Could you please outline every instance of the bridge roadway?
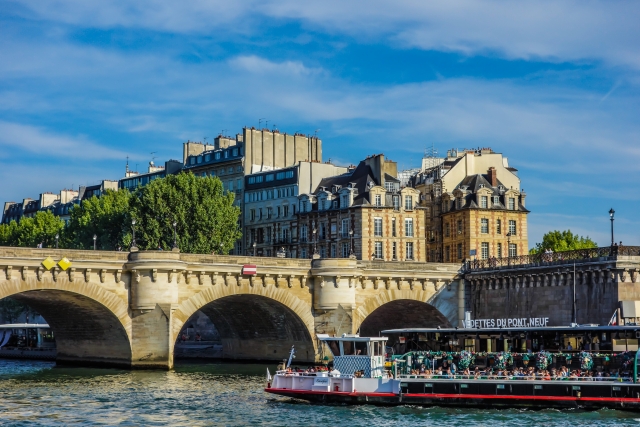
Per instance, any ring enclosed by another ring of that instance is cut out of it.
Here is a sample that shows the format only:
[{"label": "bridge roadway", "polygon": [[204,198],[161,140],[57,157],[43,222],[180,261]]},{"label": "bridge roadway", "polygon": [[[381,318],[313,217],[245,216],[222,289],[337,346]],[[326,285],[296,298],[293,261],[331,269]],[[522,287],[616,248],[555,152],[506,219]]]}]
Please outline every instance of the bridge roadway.
[{"label": "bridge roadway", "polygon": [[[464,310],[464,286],[460,284],[460,264],[361,261],[354,259],[318,259],[310,260],[185,254],[175,251],[146,251],[118,252],[0,247],[0,298],[11,297],[24,302],[40,313],[51,326],[56,337],[59,363],[102,365],[135,368],[172,368],[174,347],[178,334],[190,317],[200,310],[210,318],[220,333],[223,345],[223,359],[283,360],[292,344],[296,345],[298,361],[313,361],[323,358],[323,351],[316,338],[317,333],[342,334],[360,331],[362,335],[377,334],[382,328],[423,327],[460,324]],[[257,275],[242,275],[242,265],[257,264]],[[67,269],[61,261],[65,258],[71,262]],[[53,266],[44,261],[51,257]]]}]

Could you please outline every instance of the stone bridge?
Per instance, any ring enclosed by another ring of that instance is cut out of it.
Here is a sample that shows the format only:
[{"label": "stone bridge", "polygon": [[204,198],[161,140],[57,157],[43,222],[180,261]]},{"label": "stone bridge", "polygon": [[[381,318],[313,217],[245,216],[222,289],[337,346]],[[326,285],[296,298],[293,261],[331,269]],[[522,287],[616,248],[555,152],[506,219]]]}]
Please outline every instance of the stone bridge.
[{"label": "stone bridge", "polygon": [[[11,297],[26,303],[41,314],[50,325],[56,338],[58,362],[143,368],[172,369],[175,342],[183,326],[198,311],[205,312],[219,331],[223,346],[223,358],[265,360],[280,360],[286,356],[292,344],[296,345],[298,361],[312,361],[322,358],[322,349],[316,338],[316,333],[377,335],[380,330],[386,328],[458,325],[463,315],[464,286],[460,286],[459,264],[360,261],[355,259],[320,259],[308,260],[184,254],[177,251],[144,251],[122,252],[84,251],[60,249],[6,248],[0,248],[0,298]],[[244,275],[242,269],[247,264],[257,265],[257,275]]]},{"label": "stone bridge", "polygon": [[[549,326],[566,326],[573,322],[574,316],[578,324],[596,324],[607,325],[613,315],[621,306],[623,301],[640,301],[640,247],[611,248],[607,247],[545,254],[531,255],[519,257],[470,262],[465,268],[466,300],[465,306],[475,319],[549,317]],[[624,318],[634,317],[621,312]],[[574,312],[574,282],[576,307]],[[636,323],[640,319],[627,319]]]}]

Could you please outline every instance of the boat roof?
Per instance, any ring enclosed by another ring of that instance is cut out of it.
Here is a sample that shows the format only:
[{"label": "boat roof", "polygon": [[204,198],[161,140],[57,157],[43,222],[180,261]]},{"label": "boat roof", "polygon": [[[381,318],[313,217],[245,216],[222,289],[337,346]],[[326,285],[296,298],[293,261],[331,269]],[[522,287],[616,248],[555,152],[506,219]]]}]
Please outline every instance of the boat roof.
[{"label": "boat roof", "polygon": [[388,340],[388,337],[361,337],[355,334],[344,334],[339,337],[333,337],[326,334],[316,334],[317,338],[322,341],[357,341],[361,342],[374,341],[384,341]]},{"label": "boat roof", "polygon": [[49,328],[51,327],[47,324],[41,324],[21,323],[18,323],[14,324],[0,324],[0,329],[25,329],[30,328],[28,329],[39,328]]},{"label": "boat roof", "polygon": [[390,329],[381,331],[381,333],[388,334],[424,333],[459,334],[464,334],[489,333],[496,334],[508,332],[577,332],[605,332],[628,331],[636,331],[640,330],[640,325],[609,326],[589,325],[579,325],[575,326],[559,326],[537,327],[517,327],[495,328],[420,328]]}]

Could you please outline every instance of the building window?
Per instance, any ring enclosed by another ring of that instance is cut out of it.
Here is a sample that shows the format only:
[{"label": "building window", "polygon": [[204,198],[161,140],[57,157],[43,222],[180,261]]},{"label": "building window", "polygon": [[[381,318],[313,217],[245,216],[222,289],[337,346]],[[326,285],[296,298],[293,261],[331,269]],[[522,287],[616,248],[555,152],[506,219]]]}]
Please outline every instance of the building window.
[{"label": "building window", "polygon": [[270,182],[274,180],[274,174],[267,174],[265,178],[266,183],[267,182]]},{"label": "building window", "polygon": [[512,243],[513,244],[509,244],[509,257],[516,257],[517,255],[517,245]]},{"label": "building window", "polygon": [[221,154],[220,152],[216,152],[215,155],[215,159],[218,160],[221,158]]},{"label": "building window", "polygon": [[391,225],[392,237],[396,237],[397,233],[396,232],[396,219],[397,218],[393,217],[391,219]]},{"label": "building window", "polygon": [[515,210],[515,198],[509,198],[508,201],[508,209],[511,210]]},{"label": "building window", "polygon": [[343,238],[348,238],[349,236],[349,226],[350,220],[348,219],[342,219],[341,228],[342,239]]},{"label": "building window", "polygon": [[514,220],[509,220],[509,232],[511,236],[515,236],[516,234],[516,221]]},{"label": "building window", "polygon": [[405,237],[414,237],[413,219],[407,218],[405,220]]},{"label": "building window", "polygon": [[463,222],[462,220],[458,220],[457,223],[457,232],[458,234],[462,234],[463,232]]},{"label": "building window", "polygon": [[394,242],[392,244],[392,260],[397,260],[397,244],[398,243]]},{"label": "building window", "polygon": [[501,258],[503,257],[502,248],[502,243],[497,243],[497,248],[496,246],[497,252],[497,258]]},{"label": "building window", "polygon": [[446,223],[445,224],[445,237],[450,237],[450,223],[448,222]]},{"label": "building window", "polygon": [[322,223],[320,223],[320,236],[319,238],[323,240],[326,239],[326,226],[324,222]]},{"label": "building window", "polygon": [[338,209],[339,205],[338,202],[339,204],[338,200],[335,200],[332,202],[333,206],[334,209]]},{"label": "building window", "polygon": [[463,205],[462,200],[464,200],[460,197],[458,198],[456,198],[456,207],[457,209],[461,209]]},{"label": "building window", "polygon": [[302,248],[300,252],[300,258],[305,259],[307,258],[307,250],[306,248]]},{"label": "building window", "polygon": [[413,246],[413,242],[407,242],[406,245],[406,259],[408,260],[412,260],[414,259]]},{"label": "building window", "polygon": [[463,258],[463,247],[462,243],[458,243],[457,246],[457,259],[459,260]]},{"label": "building window", "polygon": [[450,246],[445,246],[445,262],[450,262]]},{"label": "building window", "polygon": [[255,221],[256,219],[256,213],[255,209],[250,209],[250,221]]},{"label": "building window", "polygon": [[349,205],[349,196],[347,195],[342,195],[341,200],[342,200],[341,204],[341,208],[347,208]]},{"label": "building window", "polygon": [[397,211],[400,209],[400,200],[399,196],[395,195],[392,197],[393,203],[393,209]]},{"label": "building window", "polygon": [[499,196],[493,196],[493,205],[499,205]]},{"label": "building window", "polygon": [[273,215],[273,209],[270,207],[268,207],[267,210],[267,219],[271,219]]},{"label": "building window", "polygon": [[480,253],[481,259],[485,260],[489,258],[489,243],[487,242],[482,242],[481,245],[481,255]]},{"label": "building window", "polygon": [[481,196],[480,201],[480,207],[483,208],[487,208],[488,206],[488,197],[486,196]]},{"label": "building window", "polygon": [[308,228],[306,224],[304,224],[300,226],[300,237],[301,243],[306,243],[308,239]]},{"label": "building window", "polygon": [[326,248],[325,246],[321,246],[320,249],[320,255],[322,258],[326,258]]},{"label": "building window", "polygon": [[382,206],[382,199],[380,194],[376,194],[375,197],[375,206],[379,207]]},{"label": "building window", "polygon": [[501,219],[497,219],[496,222],[496,234],[502,234],[501,231]]},{"label": "building window", "polygon": [[337,250],[336,245],[334,242],[332,245],[331,243],[331,248],[330,257],[333,258],[337,258]]},{"label": "building window", "polygon": [[383,257],[382,246],[382,242],[378,241],[374,243],[374,254],[373,254],[375,259],[382,259]]},{"label": "building window", "polygon": [[488,220],[489,219],[483,218],[481,220],[481,230],[480,230],[482,234],[487,234],[489,233],[489,229]]},{"label": "building window", "polygon": [[283,215],[284,217],[288,217],[289,215],[289,207],[290,206],[287,205],[283,206]]},{"label": "building window", "polygon": [[382,237],[383,234],[382,229],[382,218],[374,218],[374,236],[378,237]]},{"label": "building window", "polygon": [[405,210],[412,210],[413,208],[413,197],[409,195],[406,195],[405,198]]}]

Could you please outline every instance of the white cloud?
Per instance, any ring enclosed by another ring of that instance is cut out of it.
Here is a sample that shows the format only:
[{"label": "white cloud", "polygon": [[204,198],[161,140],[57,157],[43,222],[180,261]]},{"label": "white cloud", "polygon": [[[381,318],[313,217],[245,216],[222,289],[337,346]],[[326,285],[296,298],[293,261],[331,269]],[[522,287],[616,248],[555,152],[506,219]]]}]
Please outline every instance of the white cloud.
[{"label": "white cloud", "polygon": [[453,0],[442,2],[415,0],[398,0],[391,2],[384,0],[355,1],[327,0],[320,2],[304,2],[289,0],[223,2],[208,0],[194,0],[187,2],[168,2],[157,0],[90,2],[79,0],[26,0],[18,3],[27,8],[13,8],[24,16],[86,27],[109,28],[141,28],[154,31],[209,34],[221,32],[256,34],[267,25],[278,25],[282,19],[302,22],[306,30],[348,35],[357,39],[383,41],[408,47],[458,52],[467,55],[492,54],[507,58],[552,60],[557,61],[604,61],[610,64],[640,68],[639,48],[637,41],[640,37],[640,3],[624,1],[537,0],[506,3],[498,0]]},{"label": "white cloud", "polygon": [[275,73],[288,76],[300,76],[304,75],[317,74],[321,72],[321,70],[306,67],[302,62],[296,61],[290,61],[276,62],[265,59],[255,55],[250,55],[248,56],[238,56],[230,59],[229,64],[234,68],[241,69],[253,73],[263,74],[268,73]]},{"label": "white cloud", "polygon": [[23,150],[44,157],[99,159],[107,159],[124,158],[125,154],[119,151],[104,147],[83,136],[74,137],[50,133],[41,128],[8,122],[0,121],[0,146],[6,157],[15,156],[15,150]]}]

